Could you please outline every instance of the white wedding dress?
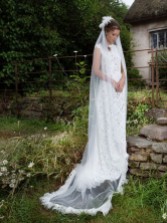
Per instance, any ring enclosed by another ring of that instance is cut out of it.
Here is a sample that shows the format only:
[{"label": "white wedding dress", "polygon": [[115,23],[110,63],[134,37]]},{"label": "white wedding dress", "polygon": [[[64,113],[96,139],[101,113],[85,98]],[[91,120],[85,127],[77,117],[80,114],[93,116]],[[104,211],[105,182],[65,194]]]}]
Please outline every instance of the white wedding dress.
[{"label": "white wedding dress", "polygon": [[[126,181],[126,176],[128,165],[128,155],[126,151],[126,91],[125,87],[121,93],[116,92],[112,84],[102,80],[96,76],[97,82],[97,88],[93,98],[91,98],[89,120],[92,124],[92,118],[94,123],[89,126],[88,141],[81,163],[77,165],[71,173],[63,186],[55,192],[47,193],[42,197],[40,198],[43,205],[48,208],[55,209],[63,213],[76,213],[74,214],[86,213],[94,216],[98,212],[102,212],[105,216],[112,207],[111,200],[114,193],[122,192],[122,186]],[[96,47],[100,48],[104,63],[105,70],[105,74],[112,77],[117,82],[121,77],[121,58],[118,52],[117,46],[113,44],[108,52],[104,51],[98,43]],[[92,104],[93,102],[93,111],[92,108]]]}]

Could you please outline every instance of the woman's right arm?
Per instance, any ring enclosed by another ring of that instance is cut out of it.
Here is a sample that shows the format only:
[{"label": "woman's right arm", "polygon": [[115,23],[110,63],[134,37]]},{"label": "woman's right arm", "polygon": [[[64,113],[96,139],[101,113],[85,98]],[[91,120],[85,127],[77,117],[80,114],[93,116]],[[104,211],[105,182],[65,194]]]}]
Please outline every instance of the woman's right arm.
[{"label": "woman's right arm", "polygon": [[95,75],[96,75],[101,79],[108,82],[111,82],[111,78],[110,78],[101,71],[101,53],[99,48],[97,47],[95,47],[93,57],[93,71]]},{"label": "woman's right arm", "polygon": [[93,57],[93,70],[95,75],[96,75],[101,79],[112,84],[115,89],[116,89],[118,84],[116,83],[118,82],[114,81],[111,77],[109,77],[101,71],[101,53],[99,48],[95,47]]}]

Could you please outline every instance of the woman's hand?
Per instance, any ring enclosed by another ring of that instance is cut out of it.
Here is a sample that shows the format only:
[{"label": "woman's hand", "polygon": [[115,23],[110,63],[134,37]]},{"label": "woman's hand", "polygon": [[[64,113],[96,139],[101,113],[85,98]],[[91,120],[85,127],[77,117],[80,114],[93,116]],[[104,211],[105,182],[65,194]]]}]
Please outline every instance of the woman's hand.
[{"label": "woman's hand", "polygon": [[122,92],[123,89],[125,84],[125,79],[121,78],[119,82],[116,82],[116,81],[112,79],[111,82],[116,92]]},{"label": "woman's hand", "polygon": [[111,79],[111,83],[116,91],[117,91],[118,86],[118,82],[114,81],[116,80]]},{"label": "woman's hand", "polygon": [[117,85],[116,91],[118,92],[122,92],[125,84],[125,75],[126,74],[122,73],[122,76]]},{"label": "woman's hand", "polygon": [[117,89],[115,89],[119,92],[122,92],[125,84],[125,78],[121,78],[119,82],[118,81]]}]

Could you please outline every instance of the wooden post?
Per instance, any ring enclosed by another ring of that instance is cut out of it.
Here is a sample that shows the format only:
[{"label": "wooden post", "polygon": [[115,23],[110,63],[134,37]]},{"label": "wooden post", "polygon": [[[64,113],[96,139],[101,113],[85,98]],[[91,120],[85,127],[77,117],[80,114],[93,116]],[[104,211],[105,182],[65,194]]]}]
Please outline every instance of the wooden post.
[{"label": "wooden post", "polygon": [[48,76],[48,81],[49,93],[50,101],[52,98],[52,64],[51,57],[48,58],[49,67]]},{"label": "wooden post", "polygon": [[18,87],[19,77],[18,64],[19,63],[15,62],[15,97],[16,107],[16,111],[17,117],[19,117],[19,113],[18,98]]},{"label": "wooden post", "polygon": [[152,49],[151,54],[152,54],[151,61],[151,73],[152,87],[152,107],[154,108],[155,107],[154,92],[154,49]]},{"label": "wooden post", "polygon": [[159,76],[158,63],[158,51],[156,48],[156,65],[155,63],[156,67],[156,106],[158,104],[159,100]]},{"label": "wooden post", "polygon": [[52,103],[52,60],[50,56],[48,59],[48,63],[49,67],[47,68],[49,68],[48,73],[48,86],[49,90],[48,88],[49,92],[49,107],[48,105],[49,109],[48,118],[50,120],[52,120],[52,108],[53,110]]}]

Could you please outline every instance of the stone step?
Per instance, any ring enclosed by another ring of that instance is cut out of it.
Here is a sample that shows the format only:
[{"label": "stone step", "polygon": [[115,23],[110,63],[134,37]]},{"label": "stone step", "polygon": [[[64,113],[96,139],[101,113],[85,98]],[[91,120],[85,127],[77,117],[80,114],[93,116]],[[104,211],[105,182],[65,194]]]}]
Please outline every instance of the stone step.
[{"label": "stone step", "polygon": [[167,109],[158,108],[154,108],[150,110],[146,113],[148,117],[153,118],[155,120],[160,117],[167,117]]},{"label": "stone step", "polygon": [[158,117],[156,121],[157,124],[160,125],[167,125],[167,117]]},{"label": "stone step", "polygon": [[140,149],[141,148],[148,148],[152,147],[153,142],[142,137],[138,136],[131,136],[127,137],[128,148],[129,147],[136,147]]},{"label": "stone step", "polygon": [[147,137],[146,138],[154,140],[159,141],[167,140],[167,126],[163,125],[151,124],[152,125],[147,125],[143,127],[140,131],[140,135],[143,136]]}]

